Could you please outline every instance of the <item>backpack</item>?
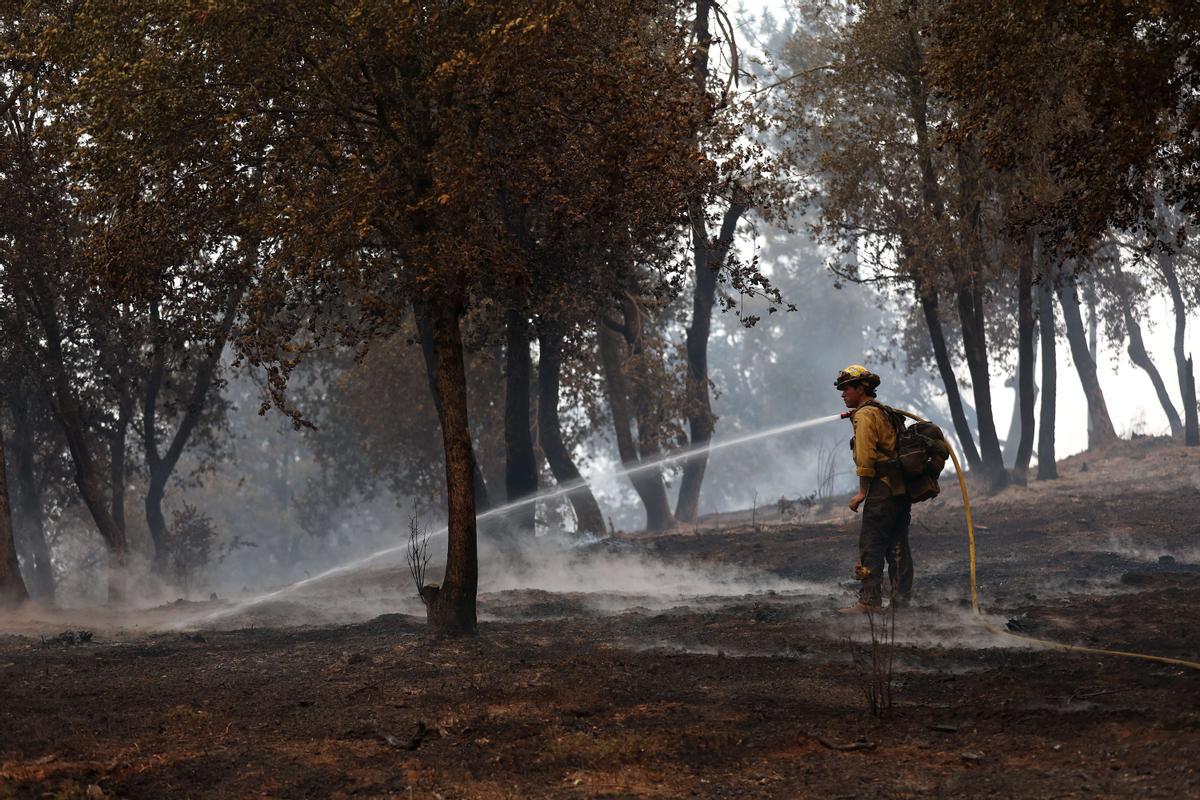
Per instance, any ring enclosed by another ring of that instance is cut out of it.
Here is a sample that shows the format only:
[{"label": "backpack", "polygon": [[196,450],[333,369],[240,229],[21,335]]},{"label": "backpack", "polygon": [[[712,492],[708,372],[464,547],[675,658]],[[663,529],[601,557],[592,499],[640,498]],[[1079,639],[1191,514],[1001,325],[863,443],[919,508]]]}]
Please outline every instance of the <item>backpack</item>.
[{"label": "backpack", "polygon": [[885,411],[897,434],[897,458],[907,491],[912,502],[921,502],[937,496],[940,492],[939,477],[949,456],[949,451],[943,431],[934,423],[927,421],[915,421],[909,424],[906,415],[893,408],[878,403],[874,403]]}]

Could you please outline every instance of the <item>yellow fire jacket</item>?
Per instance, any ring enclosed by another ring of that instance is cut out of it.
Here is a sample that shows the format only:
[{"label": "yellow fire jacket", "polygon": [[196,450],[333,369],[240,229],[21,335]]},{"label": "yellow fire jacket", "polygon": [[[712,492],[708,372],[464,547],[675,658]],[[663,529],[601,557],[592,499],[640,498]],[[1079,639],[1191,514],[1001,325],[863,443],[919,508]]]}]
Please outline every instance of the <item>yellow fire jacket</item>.
[{"label": "yellow fire jacket", "polygon": [[[872,478],[876,476],[876,463],[896,458],[897,437],[896,432],[886,412],[879,405],[867,403],[852,411],[850,417],[855,432],[851,443],[856,470],[856,474],[860,477]],[[882,475],[883,480],[891,487],[891,482],[888,475]]]}]

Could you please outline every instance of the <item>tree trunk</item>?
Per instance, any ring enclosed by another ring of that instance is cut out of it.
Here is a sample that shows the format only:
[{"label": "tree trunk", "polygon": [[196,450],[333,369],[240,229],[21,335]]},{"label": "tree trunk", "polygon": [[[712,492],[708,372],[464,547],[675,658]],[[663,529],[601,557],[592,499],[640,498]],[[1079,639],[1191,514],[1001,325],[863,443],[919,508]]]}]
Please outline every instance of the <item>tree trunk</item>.
[{"label": "tree trunk", "polygon": [[1052,277],[1044,272],[1038,290],[1039,316],[1039,334],[1042,366],[1041,371],[1041,393],[1040,414],[1038,422],[1038,479],[1058,479],[1055,451],[1056,399],[1056,334],[1054,316]]},{"label": "tree trunk", "polygon": [[1189,396],[1185,399],[1191,414],[1190,424],[1185,425],[1185,446],[1197,446],[1200,442],[1200,433],[1198,433],[1196,416],[1197,410],[1197,402],[1195,386],[1194,366],[1192,357],[1189,355],[1186,360],[1184,374],[1185,384],[1189,389]]},{"label": "tree trunk", "polygon": [[1125,306],[1124,311],[1126,326],[1129,337],[1128,354],[1132,362],[1146,372],[1150,379],[1169,423],[1171,435],[1177,438],[1183,431],[1183,424],[1166,388],[1163,380],[1153,361],[1145,347],[1140,325],[1133,316],[1129,306]]},{"label": "tree trunk", "polygon": [[428,623],[435,636],[473,635],[477,629],[477,601],[478,571],[476,510],[474,480],[476,469],[468,418],[464,356],[459,324],[463,306],[461,299],[443,297],[432,302],[426,307],[435,358],[434,384],[441,401],[441,417],[445,458],[448,513],[448,533],[446,566],[442,584],[435,590],[422,588],[422,595],[426,598]]},{"label": "tree trunk", "polygon": [[620,344],[616,334],[603,318],[596,326],[602,365],[620,458],[623,465],[629,471],[629,477],[646,511],[646,529],[652,531],[668,530],[672,525],[673,521],[660,466],[656,465],[641,469],[639,455],[633,439],[628,387],[619,351]]},{"label": "tree trunk", "polygon": [[573,507],[579,532],[604,535],[605,527],[602,512],[589,486],[583,479],[562,439],[561,426],[558,413],[560,385],[562,333],[550,330],[540,333],[539,340],[540,359],[538,369],[538,421],[539,443],[556,481],[560,487],[575,486],[567,495]]},{"label": "tree trunk", "polygon": [[34,275],[31,282],[32,292],[36,294],[31,303],[45,336],[44,366],[54,414],[65,436],[75,469],[75,481],[84,502],[108,550],[109,562],[108,598],[110,602],[117,603],[124,601],[125,570],[127,553],[127,542],[124,529],[113,519],[99,471],[88,444],[83,417],[71,383],[62,349],[63,336],[56,313],[55,299],[44,282]]},{"label": "tree trunk", "polygon": [[707,447],[711,440],[715,422],[710,399],[707,353],[718,275],[732,242],[738,222],[749,206],[734,200],[725,212],[716,242],[708,242],[706,222],[701,204],[694,202],[690,205],[694,263],[694,282],[692,320],[686,334],[686,348],[688,367],[687,395],[689,428],[689,449],[697,452],[684,460],[682,478],[674,516],[681,521],[694,522],[698,515],[700,493],[708,458]]},{"label": "tree trunk", "polygon": [[658,399],[659,388],[654,371],[648,364],[645,348],[645,314],[637,298],[637,286],[632,282],[620,302],[623,324],[612,326],[622,333],[627,346],[628,356],[619,362],[619,371],[624,383],[625,396],[632,407],[637,433],[636,438],[635,457],[643,467],[639,469],[639,474],[644,472],[652,478],[647,484],[651,494],[654,511],[647,516],[654,520],[652,530],[665,529],[674,526],[674,518],[667,498],[662,466],[656,463],[661,455],[660,441],[662,432],[661,405]]},{"label": "tree trunk", "polygon": [[965,144],[958,147],[957,156],[959,185],[958,203],[964,224],[961,228],[960,236],[964,251],[970,260],[966,271],[957,273],[957,302],[966,358],[972,381],[983,473],[991,489],[996,490],[1007,484],[1010,477],[1005,467],[996,430],[992,405],[981,272],[986,268],[986,252],[979,234],[983,192],[980,188],[981,158],[975,147]]},{"label": "tree trunk", "polygon": [[111,603],[122,603],[125,596],[125,570],[127,553],[127,542],[124,529],[113,518],[96,462],[93,458],[87,442],[82,416],[69,384],[65,369],[60,358],[50,365],[55,375],[55,414],[65,435],[75,468],[75,481],[83,500],[107,547],[109,559],[109,574],[108,597]]},{"label": "tree trunk", "polygon": [[[143,402],[143,449],[149,473],[149,482],[144,502],[147,522],[155,548],[155,569],[160,574],[165,574],[170,550],[167,527],[162,507],[166,487],[202,415],[222,355],[236,319],[237,309],[248,285],[248,278],[230,286],[223,311],[222,321],[206,356],[197,367],[187,404],[165,453],[159,451],[157,433],[157,399],[163,380],[165,353],[165,342],[161,336],[156,339]],[[157,302],[151,305],[151,317],[156,327],[161,324]]]},{"label": "tree trunk", "polygon": [[[636,428],[636,451],[639,462],[648,466],[662,456],[660,443],[663,429],[662,408],[658,397],[660,388],[653,370],[648,364],[645,349],[645,315],[635,296],[635,289],[627,291],[621,303],[624,324],[619,327],[625,339],[629,356],[621,363],[627,397],[632,406]],[[652,469],[657,476],[656,484],[662,488],[663,511],[661,515],[665,527],[671,527],[675,522],[669,503],[666,499],[666,487],[661,468],[657,466]],[[660,501],[655,490],[655,504]]]},{"label": "tree trunk", "polygon": [[1175,266],[1171,256],[1165,253],[1160,253],[1157,258],[1158,267],[1166,282],[1171,296],[1175,320],[1174,343],[1174,352],[1184,417],[1184,441],[1187,446],[1200,446],[1200,430],[1198,426],[1195,382],[1191,367],[1191,359],[1186,355],[1185,348],[1187,309],[1183,297]]},{"label": "tree trunk", "polygon": [[1094,275],[1087,275],[1089,283],[1086,298],[1086,304],[1088,312],[1087,319],[1088,351],[1094,363],[1098,363],[1098,323],[1097,300],[1094,293]]},{"label": "tree trunk", "polygon": [[1096,365],[1089,352],[1085,329],[1074,287],[1065,283],[1059,289],[1059,298],[1063,312],[1068,341],[1087,402],[1090,427],[1088,444],[1090,448],[1109,442],[1117,438],[1098,379]]},{"label": "tree trunk", "polygon": [[[735,195],[724,214],[716,241],[709,241],[704,196],[694,196],[687,202],[693,249],[694,281],[692,319],[686,335],[686,350],[688,369],[686,392],[689,429],[689,449],[695,452],[683,462],[683,471],[674,517],[686,522],[693,522],[698,518],[701,487],[707,466],[708,450],[716,419],[711,406],[707,352],[718,275],[726,257],[739,221],[749,206]],[[696,0],[693,23],[692,80],[704,105],[706,125],[712,104],[708,86],[710,49],[714,43],[709,20],[714,4],[708,0]]]},{"label": "tree trunk", "polygon": [[[1093,292],[1089,291],[1085,294],[1088,313],[1086,323],[1088,352],[1093,364],[1098,363],[1098,323],[1095,298]],[[1093,422],[1090,414],[1089,416],[1087,430],[1089,442],[1092,440]],[[1092,275],[1082,276],[1087,280],[1092,280]],[[1083,287],[1081,285],[1077,288],[1082,291]]]},{"label": "tree trunk", "polygon": [[[529,334],[525,315],[515,312],[508,312],[506,325],[505,484],[508,504],[536,496],[538,488],[537,468],[530,422],[531,418],[530,386],[532,374]],[[535,522],[535,504],[531,502],[509,512],[507,517],[518,529],[521,534],[533,535]]]},{"label": "tree trunk", "polygon": [[162,506],[168,476],[164,470],[150,469],[144,504],[147,523],[155,549],[154,566],[155,572],[160,575],[166,575],[169,566],[171,553],[171,544],[169,540],[169,532]]},{"label": "tree trunk", "polygon": [[112,517],[117,526],[126,531],[125,503],[126,487],[126,459],[128,427],[133,414],[134,398],[123,389],[118,405],[118,415],[112,430],[109,434],[110,500]]},{"label": "tree trunk", "polygon": [[[1030,259],[1021,258],[1018,276],[1018,394],[1020,418],[1020,436],[1013,471],[1014,480],[1021,485],[1025,485],[1034,445],[1036,388],[1034,374],[1036,357],[1034,340],[1035,328],[1032,293],[1033,264]],[[1035,236],[1033,243],[1032,262],[1040,261],[1040,238]]]},{"label": "tree trunk", "polygon": [[982,470],[992,490],[997,490],[1008,483],[1009,476],[1004,464],[993,415],[982,293],[977,286],[961,289],[957,292],[958,310],[961,323],[967,362],[972,381],[982,462]]},{"label": "tree trunk", "polygon": [[931,341],[938,370],[943,383],[954,428],[969,469],[981,469],[981,461],[963,405],[952,363],[949,355],[939,314],[939,301],[936,289],[923,289],[921,282],[916,280],[916,289]]},{"label": "tree trunk", "polygon": [[3,430],[0,430],[0,608],[11,609],[26,601],[29,597],[27,589],[21,574],[16,552],[7,484]]},{"label": "tree trunk", "polygon": [[55,586],[51,556],[45,533],[41,489],[36,479],[35,466],[35,448],[33,435],[31,410],[29,404],[31,397],[24,389],[18,389],[19,394],[12,398],[11,406],[15,425],[14,437],[10,448],[15,460],[15,474],[18,487],[16,509],[19,513],[24,540],[30,555],[28,566],[32,577],[28,585],[32,598],[52,604],[55,597]]},{"label": "tree trunk", "polygon": [[[146,378],[143,400],[142,430],[143,450],[149,476],[144,504],[147,523],[154,549],[154,572],[164,576],[168,564],[170,547],[166,522],[162,510],[167,474],[158,451],[156,425],[157,397],[163,383],[165,370],[165,343],[160,331],[156,331],[156,337]],[[152,302],[150,312],[153,323],[156,327],[160,325],[158,305]]]},{"label": "tree trunk", "polygon": [[115,603],[123,602],[125,577],[123,573],[126,564],[127,544],[124,530],[117,525],[110,512],[103,485],[82,431],[82,422],[72,400],[67,398],[65,411],[60,413],[69,448],[76,468],[75,481],[84,502],[108,548],[110,573],[108,591],[109,601]]},{"label": "tree trunk", "polygon": [[[1015,468],[1016,460],[1016,451],[1018,447],[1021,433],[1020,404],[1019,388],[1018,384],[1019,374],[1015,373],[1007,378],[1004,385],[1006,389],[1012,389],[1014,394],[1014,403],[1010,415],[1008,431],[1002,445],[1006,465],[1012,472]],[[1016,477],[1014,472],[1014,482]]]},{"label": "tree trunk", "polygon": [[[427,317],[427,309],[425,303],[413,303],[414,315],[417,326],[427,373],[429,377],[429,387],[440,424],[444,430],[445,422],[441,394],[435,377],[438,373],[437,356],[432,329]],[[479,514],[487,513],[492,507],[486,481],[476,459],[472,457],[474,497],[476,509]]]},{"label": "tree trunk", "polygon": [[[1028,429],[1028,426],[1023,426],[1021,416],[1021,402],[1019,382],[1019,374],[1015,373],[1005,382],[1005,387],[1013,389],[1013,407],[1010,416],[1009,432],[1002,445],[1006,464],[1010,471],[1014,471],[1017,463],[1017,455],[1023,428]],[[1034,410],[1034,432],[1031,436],[1036,434],[1036,406],[1039,390],[1035,379],[1033,388]],[[1036,371],[1037,361],[1036,355],[1037,346],[1035,334],[1033,366]],[[1031,453],[1033,448],[1031,443]]]}]

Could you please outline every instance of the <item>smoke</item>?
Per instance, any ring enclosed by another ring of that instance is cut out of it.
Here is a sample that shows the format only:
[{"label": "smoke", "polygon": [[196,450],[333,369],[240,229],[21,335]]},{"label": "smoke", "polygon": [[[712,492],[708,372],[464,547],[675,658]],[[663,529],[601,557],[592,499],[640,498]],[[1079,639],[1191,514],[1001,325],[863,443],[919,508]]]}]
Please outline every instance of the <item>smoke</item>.
[{"label": "smoke", "polygon": [[830,589],[828,585],[753,572],[731,565],[698,566],[670,563],[628,547],[606,544],[579,550],[554,544],[546,547],[537,559],[484,577],[480,591],[493,597],[482,598],[489,607],[504,594],[534,590],[562,595],[572,599],[586,609],[601,613],[615,613],[633,608],[660,609],[759,594],[826,596]]},{"label": "smoke", "polygon": [[0,615],[0,635],[15,635],[36,639],[54,637],[66,631],[87,631],[98,638],[120,641],[129,640],[174,629],[178,620],[187,614],[186,604],[166,605],[151,609],[116,608],[99,605],[69,608],[52,608],[32,601]]},{"label": "smoke", "polygon": [[[735,566],[697,566],[665,562],[629,546],[608,542],[583,546],[561,534],[537,537],[518,552],[511,551],[511,541],[481,540],[479,601],[480,615],[483,620],[525,616],[565,616],[575,613],[615,613],[632,608],[661,608],[753,594],[827,595],[830,586],[751,572]],[[342,624],[364,621],[384,613],[402,613],[423,617],[424,612],[398,546],[359,562],[281,589],[207,605],[176,621],[175,626],[228,629],[253,625],[284,626]],[[427,580],[438,583],[441,565],[432,565]],[[543,613],[530,613],[529,608],[541,606]],[[430,544],[445,542],[440,536]]]},{"label": "smoke", "polygon": [[1115,554],[1134,561],[1150,563],[1174,563],[1184,565],[1200,565],[1200,546],[1174,547],[1162,543],[1144,544],[1137,543],[1132,535],[1124,534],[1109,534],[1104,545],[1090,552]]}]

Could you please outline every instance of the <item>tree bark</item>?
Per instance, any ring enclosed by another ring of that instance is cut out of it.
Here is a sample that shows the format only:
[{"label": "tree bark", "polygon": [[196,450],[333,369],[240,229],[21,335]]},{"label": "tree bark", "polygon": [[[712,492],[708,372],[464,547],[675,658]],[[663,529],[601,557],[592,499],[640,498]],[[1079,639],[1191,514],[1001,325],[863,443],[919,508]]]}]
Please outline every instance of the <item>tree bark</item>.
[{"label": "tree bark", "polygon": [[916,280],[915,287],[926,323],[939,373],[942,380],[954,428],[969,469],[981,469],[981,461],[963,405],[961,395],[947,347],[939,313],[939,298],[935,289],[924,289],[921,280]]},{"label": "tree bark", "polygon": [[[222,355],[236,319],[237,310],[249,281],[239,281],[229,288],[220,325],[205,357],[198,365],[184,412],[165,453],[159,451],[157,436],[157,401],[163,378],[165,354],[165,342],[161,336],[157,337],[143,405],[143,445],[149,473],[149,482],[144,502],[147,522],[155,548],[155,566],[160,575],[165,573],[169,548],[167,527],[162,508],[166,487],[201,417]],[[152,307],[152,321],[159,326],[158,307],[155,303]]]},{"label": "tree bark", "polygon": [[9,399],[15,425],[14,436],[10,447],[15,463],[14,472],[18,486],[16,508],[21,523],[22,537],[28,550],[32,578],[27,585],[32,598],[52,604],[55,597],[55,585],[50,552],[45,533],[41,489],[36,479],[35,464],[35,449],[32,426],[31,395],[22,387]]},{"label": "tree bark", "polygon": [[1005,467],[993,415],[983,303],[981,290],[973,283],[972,287],[960,289],[957,294],[959,316],[961,321],[966,357],[973,386],[983,472],[992,490],[997,490],[1008,483],[1009,475]]},{"label": "tree bark", "polygon": [[477,631],[477,599],[478,577],[477,528],[474,480],[476,469],[468,416],[463,348],[459,324],[463,308],[463,301],[456,297],[442,297],[431,302],[426,308],[435,357],[434,385],[441,400],[441,417],[445,458],[448,513],[447,559],[443,583],[435,590],[422,588],[422,596],[426,598],[428,623],[434,635],[445,636],[470,635]]},{"label": "tree bark", "polygon": [[1183,431],[1183,424],[1165,386],[1164,382],[1151,357],[1145,347],[1140,325],[1133,316],[1129,306],[1125,306],[1124,311],[1126,326],[1129,335],[1128,354],[1132,362],[1146,372],[1151,381],[1169,423],[1171,435],[1177,438]]},{"label": "tree bark", "polygon": [[604,519],[600,508],[589,486],[583,479],[562,439],[561,425],[558,413],[561,367],[562,333],[552,330],[545,330],[539,335],[538,398],[538,421],[539,443],[559,487],[575,486],[567,495],[574,510],[578,531],[602,536],[605,531]]},{"label": "tree bark", "polygon": [[75,469],[75,481],[86,506],[108,550],[109,560],[108,599],[113,603],[123,602],[125,594],[125,570],[127,554],[127,542],[124,529],[113,519],[96,462],[89,447],[82,413],[69,377],[62,348],[63,337],[56,313],[54,298],[43,281],[34,278],[32,285],[35,296],[32,304],[45,336],[44,367],[47,373],[48,393],[52,400],[52,408],[66,439]]},{"label": "tree bark", "polygon": [[1189,387],[1189,396],[1185,401],[1189,403],[1192,417],[1190,426],[1185,425],[1185,446],[1197,446],[1200,442],[1200,434],[1197,430],[1196,418],[1197,404],[1195,385],[1194,366],[1192,356],[1186,357],[1184,374],[1185,385]]},{"label": "tree bark", "polygon": [[[156,428],[157,397],[163,383],[165,368],[165,344],[160,332],[156,332],[150,366],[147,376],[143,400],[142,437],[143,449],[149,475],[144,505],[148,527],[155,550],[154,559],[154,571],[161,575],[165,574],[169,558],[170,546],[166,521],[162,509],[162,504],[169,472],[158,451]],[[151,318],[156,326],[160,325],[157,304],[151,306]]]},{"label": "tree bark", "polygon": [[[1087,313],[1086,324],[1088,352],[1093,364],[1098,363],[1098,322],[1094,295],[1090,291],[1085,294]],[[1093,439],[1093,420],[1089,413],[1087,430],[1089,442]],[[1091,274],[1085,276],[1081,276],[1081,280],[1092,280]],[[1077,287],[1077,292],[1083,292],[1083,286],[1081,282]]]},{"label": "tree bark", "polygon": [[0,608],[11,609],[28,600],[29,595],[19,567],[13,533],[11,510],[7,485],[4,438],[2,429],[0,432]]},{"label": "tree bark", "polygon": [[709,243],[703,209],[699,203],[690,203],[689,212],[691,220],[695,282],[691,325],[687,328],[686,347],[688,367],[687,397],[689,426],[689,449],[697,452],[684,460],[682,478],[674,516],[681,521],[694,522],[698,515],[700,493],[708,458],[707,448],[711,440],[716,419],[711,407],[707,353],[718,275],[730,248],[738,221],[748,208],[746,204],[734,200],[726,210],[717,240]]},{"label": "tree bark", "polygon": [[1089,448],[1103,444],[1117,438],[1098,379],[1096,365],[1089,352],[1085,329],[1074,287],[1064,283],[1059,289],[1060,304],[1062,308],[1068,341],[1087,402],[1090,425],[1089,436]]},{"label": "tree bark", "polygon": [[1036,389],[1034,374],[1036,357],[1034,340],[1035,322],[1033,310],[1032,285],[1034,262],[1040,261],[1040,237],[1033,238],[1031,259],[1021,258],[1018,275],[1018,393],[1020,416],[1020,436],[1013,471],[1014,481],[1024,486],[1032,456],[1034,442]]},{"label": "tree bark", "polygon": [[123,530],[127,530],[125,512],[127,435],[134,408],[134,399],[132,394],[122,387],[122,394],[118,402],[118,412],[113,429],[109,433],[110,501],[112,519]]},{"label": "tree bark", "polygon": [[982,469],[992,491],[1001,488],[1009,482],[1010,477],[1005,467],[995,424],[992,404],[982,287],[982,272],[986,267],[986,252],[979,234],[981,212],[980,157],[973,147],[961,144],[957,154],[959,185],[958,203],[964,224],[960,233],[964,251],[972,261],[965,272],[956,270],[958,311],[961,323],[965,354],[973,386]]},{"label": "tree bark", "polygon": [[1043,271],[1038,293],[1039,313],[1039,333],[1041,356],[1041,399],[1038,426],[1038,478],[1045,480],[1058,478],[1055,450],[1056,398],[1056,334],[1054,316],[1052,276]]},{"label": "tree bark", "polygon": [[[444,430],[445,423],[441,394],[436,379],[438,372],[437,355],[432,328],[427,317],[428,311],[425,303],[417,302],[413,304],[415,321],[417,326],[427,373],[429,380],[429,387],[440,424]],[[474,496],[476,509],[479,514],[488,513],[492,508],[486,481],[477,461],[472,458]]]},{"label": "tree bark", "polygon": [[645,314],[637,298],[637,287],[631,285],[620,302],[623,324],[618,326],[626,342],[628,357],[621,362],[621,373],[625,381],[626,395],[632,405],[636,428],[636,457],[643,466],[642,471],[652,474],[654,480],[650,483],[655,511],[651,516],[655,519],[654,530],[671,528],[675,522],[667,496],[662,466],[654,463],[661,456],[660,437],[662,432],[661,407],[658,398],[659,387],[651,370],[647,365],[645,349]]},{"label": "tree bark", "polygon": [[1157,257],[1157,265],[1166,282],[1171,296],[1175,321],[1174,340],[1173,348],[1176,362],[1178,379],[1184,416],[1184,440],[1186,446],[1200,446],[1200,430],[1198,426],[1195,382],[1191,367],[1191,361],[1185,351],[1187,309],[1183,297],[1176,269],[1171,256],[1165,253],[1159,253]]},{"label": "tree bark", "polygon": [[[531,407],[530,388],[532,373],[529,334],[525,315],[511,310],[506,316],[506,361],[505,446],[506,453],[505,483],[508,504],[536,496],[538,488],[537,468],[531,429]],[[522,534],[533,535],[535,522],[535,504],[531,502],[512,510],[507,516]]]},{"label": "tree bark", "polygon": [[672,525],[673,521],[660,466],[656,465],[641,469],[641,461],[633,438],[628,386],[619,352],[620,342],[607,321],[602,318],[597,327],[597,332],[602,365],[620,458],[623,465],[630,472],[629,477],[646,511],[646,529],[652,531],[668,530]]},{"label": "tree bark", "polygon": [[[1007,378],[1004,385],[1006,389],[1012,388],[1014,395],[1014,402],[1009,421],[1008,433],[1002,443],[1002,449],[1004,454],[1006,466],[1013,472],[1016,464],[1016,451],[1018,447],[1021,433],[1020,401],[1018,381],[1019,377],[1017,372]],[[1017,478],[1014,472],[1013,477],[1015,482]]]}]

